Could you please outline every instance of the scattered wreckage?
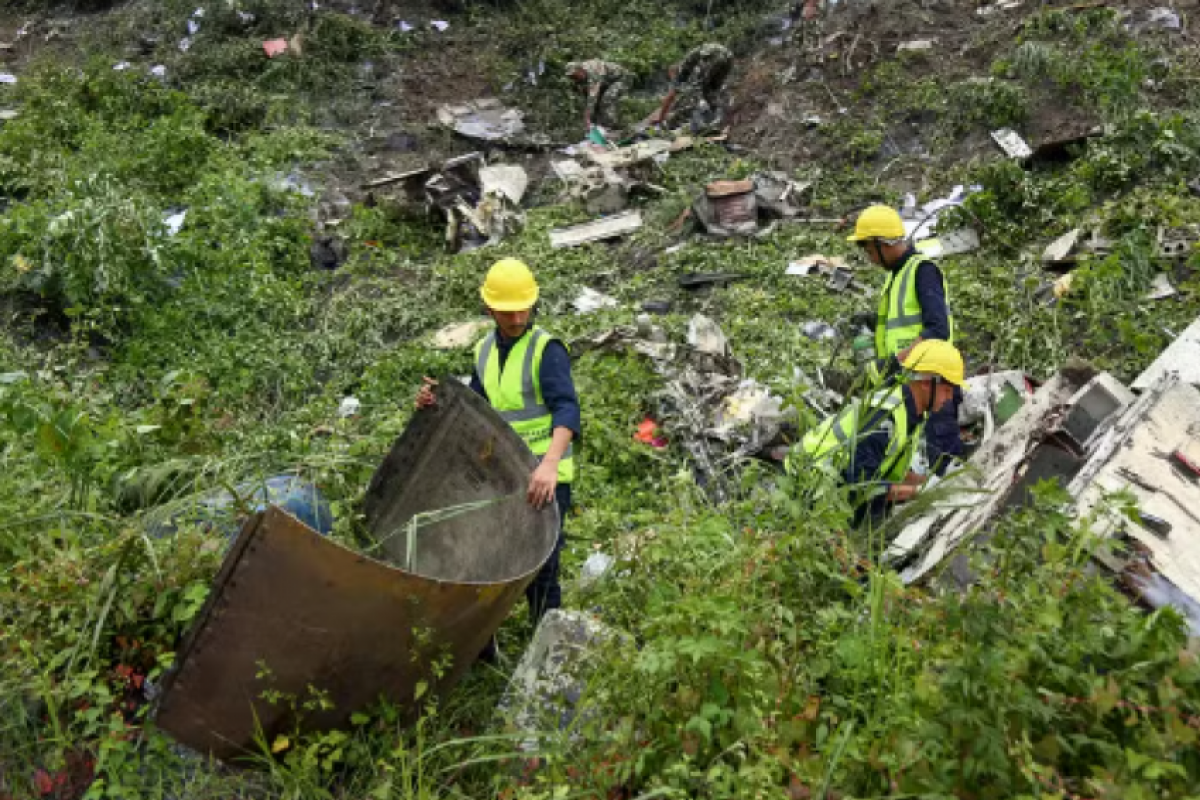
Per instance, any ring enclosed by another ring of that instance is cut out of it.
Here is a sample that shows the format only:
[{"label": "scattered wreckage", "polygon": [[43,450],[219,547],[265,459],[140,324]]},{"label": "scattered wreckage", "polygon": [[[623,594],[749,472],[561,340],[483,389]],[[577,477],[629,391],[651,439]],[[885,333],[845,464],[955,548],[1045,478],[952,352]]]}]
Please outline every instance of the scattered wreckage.
[{"label": "scattered wreckage", "polygon": [[452,252],[495,244],[522,228],[526,219],[521,204],[529,185],[529,178],[522,166],[509,164],[488,165],[482,153],[472,152],[449,160],[437,166],[428,166],[385,177],[363,184],[362,188],[368,192],[397,186],[406,202],[424,205],[430,212],[440,214],[445,221],[445,238],[447,249]]},{"label": "scattered wreckage", "polygon": [[1093,517],[1092,531],[1120,543],[1119,554],[1102,553],[1096,557],[1135,597],[1154,608],[1170,603],[1186,617],[1194,635],[1200,634],[1200,465],[1200,323],[1198,319],[1129,388],[1106,373],[1094,374],[1079,366],[1069,366],[1051,378],[977,449],[962,470],[941,481],[945,497],[914,517],[900,514],[895,522],[900,530],[885,555],[907,584],[929,581],[948,562],[948,585],[967,585],[973,580],[964,548],[974,537],[986,534],[999,514],[1028,502],[1033,485],[1053,477],[1068,491],[1079,515]]},{"label": "scattered wreckage", "polygon": [[[537,512],[525,500],[525,489],[534,460],[526,445],[481,397],[453,381],[445,381],[435,407],[418,411],[371,481],[363,507],[369,544],[355,551],[321,535],[276,505],[251,516],[227,553],[207,601],[179,649],[176,665],[164,680],[155,708],[157,725],[183,744],[224,761],[237,761],[300,724],[306,731],[345,727],[351,716],[383,698],[412,710],[423,688],[447,691],[461,678],[554,548],[560,523],[554,505]],[[332,702],[296,721],[288,703],[272,704],[272,692],[295,698],[307,697],[316,690]]]}]

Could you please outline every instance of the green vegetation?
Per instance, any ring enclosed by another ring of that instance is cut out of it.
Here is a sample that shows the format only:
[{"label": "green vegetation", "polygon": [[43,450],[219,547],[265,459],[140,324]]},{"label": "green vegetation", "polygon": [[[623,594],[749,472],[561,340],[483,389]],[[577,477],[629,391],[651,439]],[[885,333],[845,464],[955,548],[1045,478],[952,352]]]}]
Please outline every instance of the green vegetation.
[{"label": "green vegetation", "polygon": [[[786,277],[785,263],[807,253],[849,254],[843,233],[816,226],[784,226],[762,240],[690,243],[668,255],[668,228],[704,180],[748,176],[768,159],[708,145],[672,157],[653,178],[664,191],[643,205],[647,226],[627,243],[551,251],[546,231],[587,217],[570,205],[531,208],[526,230],[493,249],[442,256],[437,227],[389,206],[356,206],[342,225],[350,260],[335,274],[309,268],[314,199],[298,189],[335,153],[354,146],[353,126],[378,89],[362,85],[363,61],[389,66],[432,55],[437,47],[342,14],[274,0],[213,5],[187,54],[175,45],[194,3],[173,0],[123,8],[93,45],[107,56],[77,65],[36,63],[0,99],[22,113],[0,129],[0,291],[5,317],[0,348],[0,798],[290,798],[1193,797],[1200,794],[1200,660],[1177,613],[1143,614],[1089,566],[1098,542],[1052,487],[969,553],[980,581],[964,594],[909,587],[877,563],[883,542],[848,534],[848,500],[820,474],[792,480],[752,463],[733,472],[730,502],[717,506],[696,486],[683,448],[649,449],[631,440],[662,380],[636,356],[589,351],[574,362],[587,436],[564,570],[570,578],[594,546],[622,556],[614,574],[590,588],[568,591],[567,605],[595,610],[637,643],[607,652],[574,729],[546,732],[534,764],[493,716],[507,674],[479,665],[450,697],[427,695],[416,727],[387,705],[354,717],[350,731],[264,740],[253,771],[233,771],[180,754],[147,718],[146,687],[159,683],[221,560],[223,540],[192,525],[156,538],[145,521],[146,510],[285,471],[312,479],[334,502],[337,540],[355,544],[357,507],[373,469],[406,423],[420,376],[466,374],[469,353],[429,350],[424,335],[478,313],[477,284],[493,259],[518,254],[536,268],[547,324],[569,340],[632,321],[644,299],[677,301],[661,324],[678,339],[696,309],[719,320],[747,374],[788,398],[798,394],[794,369],[847,365],[848,354],[802,335],[801,322],[844,319],[862,303]],[[1033,120],[1062,92],[1096,107],[1109,128],[1063,162],[1025,169],[994,154],[931,171],[931,192],[958,183],[982,185],[960,215],[983,232],[984,248],[946,265],[971,367],[1023,368],[1042,378],[1073,354],[1128,379],[1200,311],[1199,254],[1173,269],[1179,297],[1152,305],[1139,298],[1162,264],[1150,256],[1158,228],[1200,222],[1200,202],[1184,185],[1200,173],[1200,114],[1163,99],[1198,77],[1181,51],[1158,90],[1145,85],[1160,50],[1129,35],[1107,9],[1038,12],[995,58],[990,77],[935,73],[904,84],[894,61],[864,75],[855,109],[829,130],[831,158],[797,173],[815,182],[814,206],[830,216],[905,189],[879,178],[880,153],[896,120],[932,113],[930,147]],[[494,32],[498,86],[542,60],[548,76],[513,93],[540,123],[565,126],[560,64],[582,55],[620,59],[649,82],[691,45],[718,34],[743,43],[759,9],[744,3],[645,3],[472,5],[454,24]],[[1111,256],[1083,259],[1071,295],[1050,305],[1035,258],[1049,238],[1083,224],[1114,240]],[[748,279],[702,298],[681,294],[679,275],[736,270]],[[110,55],[140,35],[170,30],[144,64],[114,72]],[[623,307],[575,317],[568,303],[583,285],[615,295]],[[261,38],[303,30],[305,57],[265,60]],[[518,653],[531,634],[520,612],[500,632],[504,652]],[[302,714],[327,702],[318,692],[275,699]],[[348,393],[363,401],[360,418],[337,419],[337,404]],[[166,81],[149,76],[146,63],[167,64]],[[187,210],[176,233],[165,220]]]}]

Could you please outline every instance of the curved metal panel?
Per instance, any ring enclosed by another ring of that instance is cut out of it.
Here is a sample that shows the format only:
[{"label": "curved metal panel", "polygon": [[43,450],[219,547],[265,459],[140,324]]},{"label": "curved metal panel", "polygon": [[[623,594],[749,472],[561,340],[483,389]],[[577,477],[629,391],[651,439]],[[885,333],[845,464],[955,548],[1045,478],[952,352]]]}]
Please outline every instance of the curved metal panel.
[{"label": "curved metal panel", "polygon": [[[442,385],[437,407],[418,412],[374,476],[364,502],[368,527],[386,564],[324,538],[275,506],[249,520],[223,563],[211,595],[180,650],[176,669],[167,677],[157,713],[158,725],[181,743],[228,761],[252,751],[258,730],[269,742],[296,724],[287,703],[270,704],[262,698],[268,688],[303,701],[316,688],[334,704],[331,709],[306,714],[301,727],[319,731],[345,725],[350,715],[383,696],[401,705],[411,702],[417,682],[425,679],[444,692],[461,678],[553,549],[559,527],[556,508],[535,511],[524,500],[534,458],[520,438],[480,398],[452,380]],[[451,663],[440,682],[432,681],[430,663],[447,655]],[[433,511],[442,519],[414,527],[411,522]],[[479,504],[468,510],[444,511],[463,504]],[[412,563],[410,571],[392,565]]]}]

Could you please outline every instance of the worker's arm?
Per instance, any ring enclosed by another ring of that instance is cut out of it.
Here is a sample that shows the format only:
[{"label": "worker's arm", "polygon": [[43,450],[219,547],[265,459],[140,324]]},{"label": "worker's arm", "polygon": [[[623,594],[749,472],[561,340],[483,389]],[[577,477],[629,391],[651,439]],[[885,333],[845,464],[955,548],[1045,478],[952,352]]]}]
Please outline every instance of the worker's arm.
[{"label": "worker's arm", "polygon": [[939,267],[931,261],[922,261],[918,266],[915,277],[917,296],[921,307],[922,329],[918,341],[932,339],[950,341],[950,324],[946,298],[944,277]]},{"label": "worker's arm", "polygon": [[574,430],[563,427],[555,427],[552,433],[552,440],[550,446],[531,476],[527,494],[528,501],[536,508],[543,508],[553,500],[558,481],[558,466],[575,436]]},{"label": "worker's arm", "polygon": [[592,124],[592,120],[596,110],[601,92],[602,86],[601,81],[589,76],[588,80],[587,101],[586,99],[584,118],[585,127],[590,129]]},{"label": "worker's arm", "polygon": [[673,85],[659,108],[650,118],[650,122],[660,123],[666,120],[669,113],[677,97],[677,90]]},{"label": "worker's arm", "polygon": [[531,478],[529,490],[529,501],[539,508],[549,502],[557,485],[557,468],[568,447],[581,436],[581,415],[579,402],[571,373],[570,358],[565,346],[560,341],[551,341],[543,353],[539,375],[543,399],[552,416],[552,441],[549,449]]}]

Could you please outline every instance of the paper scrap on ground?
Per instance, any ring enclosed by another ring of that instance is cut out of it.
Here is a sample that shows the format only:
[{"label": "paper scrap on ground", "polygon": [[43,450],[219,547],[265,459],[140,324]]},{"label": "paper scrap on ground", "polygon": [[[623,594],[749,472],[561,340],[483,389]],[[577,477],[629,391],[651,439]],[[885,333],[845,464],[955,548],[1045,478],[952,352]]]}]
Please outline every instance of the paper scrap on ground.
[{"label": "paper scrap on ground", "polygon": [[571,302],[577,314],[587,314],[605,308],[616,308],[619,304],[617,299],[584,286],[579,295]]},{"label": "paper scrap on ground", "polygon": [[432,346],[438,349],[459,349],[471,346],[480,338],[482,334],[492,327],[493,323],[490,319],[475,320],[447,325],[436,332],[432,338]]},{"label": "paper scrap on ground", "polygon": [[163,219],[168,231],[168,235],[173,236],[179,233],[187,217],[187,210],[186,210],[168,216]]}]

